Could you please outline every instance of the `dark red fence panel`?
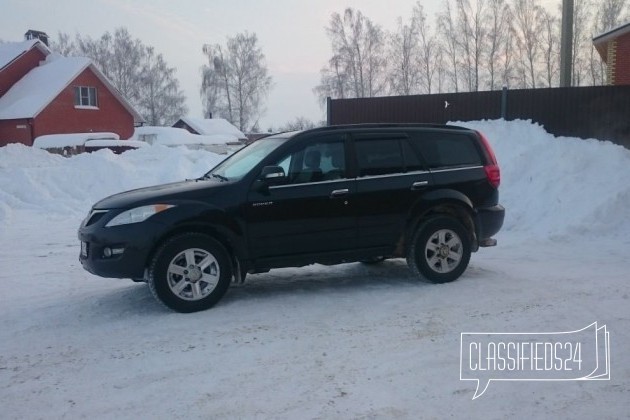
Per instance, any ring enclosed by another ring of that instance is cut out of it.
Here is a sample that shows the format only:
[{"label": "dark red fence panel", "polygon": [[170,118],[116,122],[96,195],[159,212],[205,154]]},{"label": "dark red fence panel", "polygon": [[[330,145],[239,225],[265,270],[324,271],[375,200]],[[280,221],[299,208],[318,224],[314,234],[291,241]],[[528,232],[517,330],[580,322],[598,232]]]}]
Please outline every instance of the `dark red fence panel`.
[{"label": "dark red fence panel", "polygon": [[[547,131],[555,135],[610,140],[630,148],[630,86],[601,86],[599,87],[582,87],[512,90],[507,91],[506,102],[506,119],[530,119],[544,126]],[[328,121],[332,124],[349,124],[373,122],[392,122],[399,123],[410,122],[443,124],[449,121],[465,121],[487,119],[497,119],[502,117],[502,91],[484,92],[460,93],[330,100]]]}]

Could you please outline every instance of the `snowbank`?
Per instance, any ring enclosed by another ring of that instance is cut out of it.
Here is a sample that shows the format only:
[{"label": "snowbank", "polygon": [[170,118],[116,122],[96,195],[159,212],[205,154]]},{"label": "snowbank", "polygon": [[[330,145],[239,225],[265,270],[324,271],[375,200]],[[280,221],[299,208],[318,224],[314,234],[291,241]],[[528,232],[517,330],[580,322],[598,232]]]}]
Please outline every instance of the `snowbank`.
[{"label": "snowbank", "polygon": [[[630,207],[630,151],[608,142],[570,138],[555,138],[538,125],[525,121],[482,121],[456,124],[480,130],[487,136],[495,151],[502,171],[501,202],[507,210],[504,228],[498,235],[528,240],[551,238],[573,234],[612,234],[630,228],[626,210]],[[105,150],[94,153],[65,158],[16,144],[0,148],[0,222],[9,220],[11,212],[23,210],[37,210],[61,214],[67,212],[85,214],[93,203],[103,197],[123,190],[200,176],[224,158],[206,151],[155,146],[127,152],[119,156]],[[181,131],[191,136],[198,137],[183,130],[162,128],[163,132]]]},{"label": "snowbank", "polygon": [[500,202],[506,207],[506,218],[502,233],[537,238],[560,236],[570,233],[612,234],[623,226],[630,227],[627,215],[630,207],[630,150],[612,143],[593,139],[585,140],[576,138],[556,137],[546,132],[543,127],[530,121],[481,121],[477,122],[452,123],[481,131],[487,136],[497,156],[501,170]]},{"label": "snowbank", "polygon": [[135,128],[134,134],[130,139],[141,141],[152,144],[168,146],[193,145],[223,145],[229,143],[238,142],[238,137],[229,134],[197,135],[193,134],[184,129],[171,127],[144,126]]},{"label": "snowbank", "polygon": [[201,150],[190,150],[184,147],[170,148],[160,146],[146,147],[117,155],[107,149],[99,150],[93,153],[77,155],[67,158],[38,149],[18,144],[10,144],[0,148],[0,225],[9,222],[12,213],[18,211],[32,211],[54,214],[85,215],[93,203],[106,196],[125,190],[201,176],[226,157]]},{"label": "snowbank", "polygon": [[33,147],[42,149],[71,147],[82,146],[89,140],[119,140],[120,138],[118,134],[111,132],[97,132],[95,133],[83,133],[61,134],[56,134],[39,136],[34,140]]}]

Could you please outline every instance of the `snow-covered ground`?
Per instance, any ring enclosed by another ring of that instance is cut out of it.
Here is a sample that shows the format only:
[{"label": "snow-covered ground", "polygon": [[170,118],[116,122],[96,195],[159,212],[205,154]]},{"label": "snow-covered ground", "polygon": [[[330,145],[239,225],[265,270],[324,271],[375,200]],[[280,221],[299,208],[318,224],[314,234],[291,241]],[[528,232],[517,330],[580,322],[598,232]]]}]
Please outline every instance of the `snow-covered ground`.
[{"label": "snow-covered ground", "polygon": [[[76,229],[94,201],[120,190],[201,175],[222,158],[210,153],[179,148],[149,147],[117,156],[108,151],[64,158],[14,144],[0,149],[0,418],[335,418],[625,418],[630,411],[630,257],[630,151],[604,142],[554,138],[528,122],[478,122],[462,124],[482,130],[490,139],[502,168],[501,202],[507,207],[507,218],[497,246],[474,254],[469,269],[459,281],[443,285],[421,284],[414,279],[401,259],[374,266],[353,264],[285,269],[248,277],[245,286],[233,288],[213,310],[188,315],[169,312],[153,300],[146,285],[94,277],[79,267]],[[568,331],[584,327],[596,321],[607,326],[611,336],[611,381],[573,382],[493,382],[483,396],[473,401],[474,383],[459,380],[460,332]]]}]

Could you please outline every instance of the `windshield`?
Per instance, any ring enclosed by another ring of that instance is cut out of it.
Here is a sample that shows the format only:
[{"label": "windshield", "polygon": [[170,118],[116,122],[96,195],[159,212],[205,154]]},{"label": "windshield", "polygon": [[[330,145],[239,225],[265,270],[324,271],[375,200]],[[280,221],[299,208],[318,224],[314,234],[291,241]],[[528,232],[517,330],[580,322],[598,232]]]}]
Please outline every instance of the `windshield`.
[{"label": "windshield", "polygon": [[288,136],[285,135],[281,136],[274,136],[261,139],[248,146],[241,149],[229,157],[214,168],[203,177],[215,177],[224,180],[239,180],[244,176],[274,150],[286,140]]}]

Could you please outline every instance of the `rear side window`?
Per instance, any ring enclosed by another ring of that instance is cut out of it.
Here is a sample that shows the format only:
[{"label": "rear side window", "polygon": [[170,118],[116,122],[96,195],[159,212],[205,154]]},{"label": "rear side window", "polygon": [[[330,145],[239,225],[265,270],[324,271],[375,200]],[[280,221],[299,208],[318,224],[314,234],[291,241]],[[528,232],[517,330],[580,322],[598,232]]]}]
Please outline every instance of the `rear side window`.
[{"label": "rear side window", "polygon": [[416,133],[411,142],[413,148],[423,156],[429,168],[457,167],[464,166],[477,166],[483,164],[481,158],[475,139],[465,134],[449,133],[429,132],[427,133]]},{"label": "rear side window", "polygon": [[359,177],[365,176],[384,175],[404,172],[404,163],[399,139],[359,138],[355,140],[355,147],[359,169]]}]

